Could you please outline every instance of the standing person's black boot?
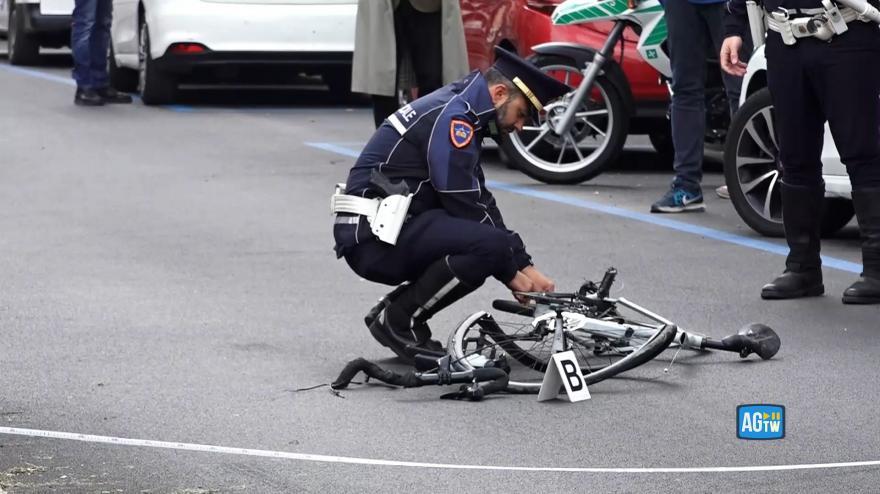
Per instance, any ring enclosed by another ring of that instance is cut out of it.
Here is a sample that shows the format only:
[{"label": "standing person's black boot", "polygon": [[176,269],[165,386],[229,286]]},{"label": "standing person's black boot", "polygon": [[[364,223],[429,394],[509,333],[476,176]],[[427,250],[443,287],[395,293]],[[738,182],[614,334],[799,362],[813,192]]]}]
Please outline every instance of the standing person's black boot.
[{"label": "standing person's black boot", "polygon": [[824,289],[821,269],[820,250],[820,233],[822,209],[824,198],[824,183],[816,187],[810,187],[790,185],[782,182],[782,206],[785,235],[790,251],[786,260],[786,268],[784,273],[762,288],[761,297],[765,299],[787,299],[823,295]]},{"label": "standing person's black boot", "polygon": [[852,191],[852,196],[861,234],[862,244],[863,271],[860,279],[845,290],[842,299],[844,304],[880,304],[880,187],[858,189]]},{"label": "standing person's black boot", "polygon": [[447,257],[433,263],[415,282],[400,286],[386,298],[390,301],[385,303],[370,325],[370,332],[378,341],[392,350],[405,362],[412,363],[414,358],[406,351],[407,346],[422,347],[438,351],[442,350],[442,344],[431,339],[431,334],[426,323],[428,319],[441,310],[478,288],[467,284],[457,278],[447,263]]}]

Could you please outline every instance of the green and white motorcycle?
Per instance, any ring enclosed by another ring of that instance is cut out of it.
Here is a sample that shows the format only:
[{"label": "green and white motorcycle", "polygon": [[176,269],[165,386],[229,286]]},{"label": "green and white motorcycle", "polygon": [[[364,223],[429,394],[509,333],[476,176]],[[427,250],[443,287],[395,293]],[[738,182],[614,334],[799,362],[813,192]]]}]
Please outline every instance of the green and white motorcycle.
[{"label": "green and white motorcycle", "polygon": [[[533,178],[548,183],[578,183],[593,178],[618,159],[630,130],[630,122],[636,108],[627,78],[619,63],[613,57],[615,46],[622,41],[624,30],[630,27],[640,34],[636,50],[667,82],[672,74],[666,43],[667,29],[663,7],[658,0],[567,0],[556,7],[552,15],[553,24],[566,25],[613,20],[613,26],[601,50],[573,43],[552,42],[533,46],[534,56],[532,60],[537,66],[573,87],[573,92],[546,106],[538,123],[506,138],[501,146],[514,165]],[[722,141],[729,123],[728,106],[717,64],[716,69],[706,72],[712,75],[707,82],[707,140]],[[661,151],[671,152],[671,138],[659,143],[669,134],[665,108],[654,120],[654,129],[632,129],[639,133],[652,133],[652,143]]]}]

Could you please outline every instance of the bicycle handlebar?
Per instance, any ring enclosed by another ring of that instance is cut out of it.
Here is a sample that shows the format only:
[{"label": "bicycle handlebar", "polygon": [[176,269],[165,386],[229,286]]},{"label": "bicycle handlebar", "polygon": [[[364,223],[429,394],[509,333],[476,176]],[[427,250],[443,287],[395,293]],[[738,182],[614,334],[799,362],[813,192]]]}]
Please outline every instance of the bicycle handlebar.
[{"label": "bicycle handlebar", "polygon": [[523,316],[534,317],[535,313],[535,306],[526,306],[514,301],[495,299],[492,304],[493,308],[502,311]]}]

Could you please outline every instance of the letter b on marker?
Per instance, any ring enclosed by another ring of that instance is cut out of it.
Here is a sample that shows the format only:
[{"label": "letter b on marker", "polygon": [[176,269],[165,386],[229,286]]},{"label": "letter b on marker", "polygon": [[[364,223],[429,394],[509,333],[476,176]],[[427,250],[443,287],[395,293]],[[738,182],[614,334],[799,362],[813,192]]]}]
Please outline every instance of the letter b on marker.
[{"label": "letter b on marker", "polygon": [[577,366],[573,361],[567,360],[563,360],[561,363],[565,376],[568,381],[570,388],[572,392],[578,391],[583,388],[583,382],[579,375]]}]

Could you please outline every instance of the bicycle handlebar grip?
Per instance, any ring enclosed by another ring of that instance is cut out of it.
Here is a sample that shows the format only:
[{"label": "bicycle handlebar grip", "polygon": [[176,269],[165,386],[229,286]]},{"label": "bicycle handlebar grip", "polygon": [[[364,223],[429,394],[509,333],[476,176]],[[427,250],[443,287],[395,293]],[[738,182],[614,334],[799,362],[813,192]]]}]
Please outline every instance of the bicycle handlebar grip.
[{"label": "bicycle handlebar grip", "polygon": [[494,309],[523,316],[533,317],[535,312],[535,308],[530,306],[526,306],[514,301],[495,299],[492,305]]},{"label": "bicycle handlebar grip", "polygon": [[613,267],[608,269],[604,275],[599,287],[597,291],[597,296],[601,299],[607,298],[610,292],[611,285],[614,283],[617,274],[617,270]]}]

